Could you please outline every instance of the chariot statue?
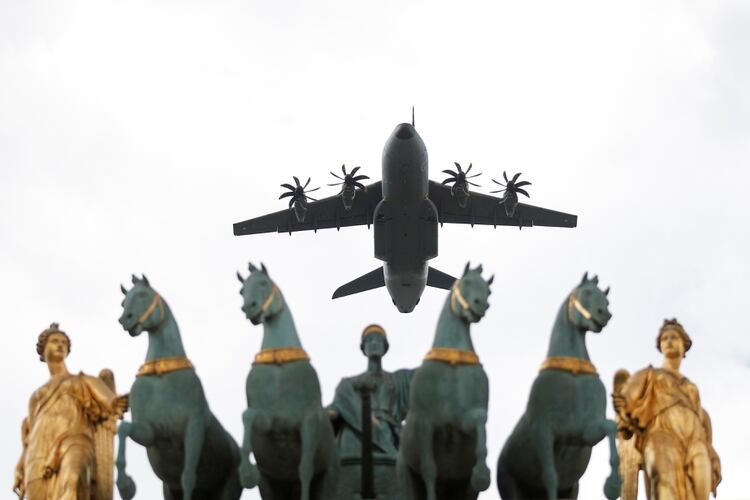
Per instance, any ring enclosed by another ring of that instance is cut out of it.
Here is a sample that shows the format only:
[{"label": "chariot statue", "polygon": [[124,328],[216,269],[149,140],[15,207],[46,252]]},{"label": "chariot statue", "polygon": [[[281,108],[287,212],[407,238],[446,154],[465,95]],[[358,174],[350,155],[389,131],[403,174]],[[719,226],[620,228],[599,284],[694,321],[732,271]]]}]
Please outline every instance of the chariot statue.
[{"label": "chariot statue", "polygon": [[71,374],[68,370],[65,361],[70,352],[71,344],[70,337],[54,322],[38,336],[37,351],[40,361],[46,363],[50,373],[50,380],[35,391],[30,398],[28,414],[22,424],[23,451],[15,472],[14,491],[21,499],[38,500],[111,500],[113,493],[113,440],[117,421],[128,408],[128,395],[118,396],[115,392],[114,376],[110,370],[102,370],[97,378],[83,373]]},{"label": "chariot statue", "polygon": [[662,368],[647,367],[631,375],[625,370],[620,370],[615,374],[613,404],[617,415],[620,440],[619,451],[622,463],[623,479],[622,500],[633,500],[637,498],[638,475],[641,469],[646,473],[646,496],[650,499],[706,500],[711,492],[715,495],[721,476],[720,458],[712,446],[712,430],[709,415],[701,404],[697,386],[680,372],[681,362],[693,343],[682,325],[675,319],[665,320],[657,335],[656,347],[664,356]]},{"label": "chariot statue", "polygon": [[[368,369],[359,375],[343,378],[338,384],[333,401],[327,408],[336,433],[336,440],[340,463],[340,469],[337,487],[337,498],[349,500],[362,491],[362,476],[372,474],[373,492],[378,499],[399,500],[404,497],[397,484],[395,465],[401,430],[408,408],[409,386],[414,369],[402,369],[392,373],[382,369],[381,360],[388,351],[389,345],[385,330],[379,325],[373,324],[366,327],[361,336],[360,349],[368,359]],[[363,417],[363,397],[369,397],[371,446],[364,446],[365,433]],[[363,449],[371,454],[371,470],[367,470]],[[368,396],[362,394],[364,386]]]}]

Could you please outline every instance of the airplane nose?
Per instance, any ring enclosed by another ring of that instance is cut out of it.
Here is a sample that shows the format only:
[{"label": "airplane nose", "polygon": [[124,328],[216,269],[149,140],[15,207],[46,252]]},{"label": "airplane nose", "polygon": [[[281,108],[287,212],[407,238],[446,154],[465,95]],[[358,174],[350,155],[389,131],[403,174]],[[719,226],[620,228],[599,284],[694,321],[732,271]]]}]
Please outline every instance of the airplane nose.
[{"label": "airplane nose", "polygon": [[415,131],[414,127],[410,124],[406,123],[401,123],[397,128],[395,132],[395,136],[399,139],[405,140],[410,139],[415,136]]}]

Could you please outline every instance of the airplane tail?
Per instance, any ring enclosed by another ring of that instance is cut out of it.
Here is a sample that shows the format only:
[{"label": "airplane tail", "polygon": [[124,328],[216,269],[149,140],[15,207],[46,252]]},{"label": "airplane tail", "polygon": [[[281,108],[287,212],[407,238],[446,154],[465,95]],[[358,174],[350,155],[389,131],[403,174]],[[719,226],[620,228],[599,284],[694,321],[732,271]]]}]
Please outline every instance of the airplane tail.
[{"label": "airplane tail", "polygon": [[347,283],[339,287],[334,293],[332,297],[334,299],[366,291],[385,286],[383,267],[379,267],[374,270]]},{"label": "airplane tail", "polygon": [[429,266],[428,271],[427,286],[448,290],[452,287],[456,280],[457,279],[447,274],[433,268]]}]

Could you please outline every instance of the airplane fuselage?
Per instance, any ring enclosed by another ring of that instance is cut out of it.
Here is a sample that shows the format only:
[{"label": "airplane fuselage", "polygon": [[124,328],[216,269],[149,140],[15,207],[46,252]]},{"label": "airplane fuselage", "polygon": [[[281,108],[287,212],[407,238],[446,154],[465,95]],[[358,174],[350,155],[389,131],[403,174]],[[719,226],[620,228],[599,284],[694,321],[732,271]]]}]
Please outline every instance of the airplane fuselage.
[{"label": "airplane fuselage", "polygon": [[403,123],[398,125],[385,144],[382,160],[382,190],[383,198],[376,208],[373,215],[375,250],[375,257],[383,261],[384,278],[387,289],[399,311],[406,313],[411,312],[419,301],[427,282],[428,272],[427,261],[437,256],[437,209],[429,199],[428,158],[426,147],[412,125]]}]

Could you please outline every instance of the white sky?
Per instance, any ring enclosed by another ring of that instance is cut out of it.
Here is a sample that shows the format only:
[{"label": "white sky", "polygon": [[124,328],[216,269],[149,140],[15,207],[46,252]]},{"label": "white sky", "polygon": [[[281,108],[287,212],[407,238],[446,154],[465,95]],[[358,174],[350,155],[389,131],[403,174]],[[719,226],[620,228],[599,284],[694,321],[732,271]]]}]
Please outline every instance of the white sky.
[{"label": "white sky", "polygon": [[[748,498],[750,347],[747,322],[750,243],[745,195],[750,157],[750,5],[742,1],[496,2],[302,2],[33,1],[2,0],[0,6],[0,254],[5,285],[0,291],[5,329],[2,399],[0,471],[5,471],[8,498],[20,447],[19,430],[29,395],[49,376],[33,350],[37,334],[55,320],[73,337],[70,370],[114,369],[120,390],[125,391],[146,354],[146,336],[133,340],[119,327],[120,283],[143,271],[171,306],[181,327],[184,344],[201,377],[213,411],[236,439],[240,440],[245,378],[263,332],[243,318],[235,271],[262,260],[287,297],[302,340],[318,372],[327,405],[339,378],[361,372],[367,364],[357,349],[360,330],[375,321],[387,328],[392,348],[384,362],[387,369],[417,366],[429,347],[445,292],[428,289],[412,315],[398,314],[384,289],[331,302],[334,288],[376,267],[371,234],[364,227],[297,235],[232,236],[231,223],[281,208],[279,183],[311,175],[315,186],[332,182],[328,170],[357,165],[377,181],[383,144],[397,123],[408,120],[415,104],[417,127],[429,150],[433,180],[455,161],[475,164],[486,193],[490,177],[521,170],[532,183],[530,203],[579,215],[577,230],[443,227],[434,267],[457,275],[469,258],[496,275],[488,316],[472,329],[475,345],[490,379],[488,448],[494,483],[480,498],[497,499],[494,470],[500,448],[525,407],[529,388],[546,351],[550,329],[559,304],[587,269],[609,286],[613,319],[601,335],[588,340],[590,354],[610,392],[613,372],[661,362],[653,340],[664,317],[679,317],[695,341],[682,369],[697,384],[714,424],[715,446],[724,463],[720,499]],[[141,498],[159,498],[161,489],[140,446],[129,443],[128,464]],[[581,499],[599,498],[609,469],[607,445],[598,445],[581,484]]]}]

